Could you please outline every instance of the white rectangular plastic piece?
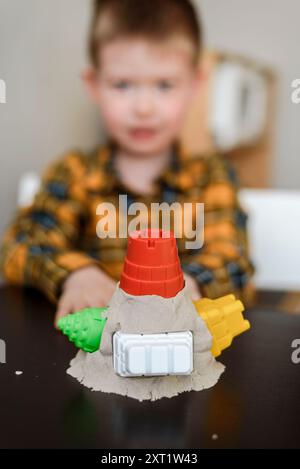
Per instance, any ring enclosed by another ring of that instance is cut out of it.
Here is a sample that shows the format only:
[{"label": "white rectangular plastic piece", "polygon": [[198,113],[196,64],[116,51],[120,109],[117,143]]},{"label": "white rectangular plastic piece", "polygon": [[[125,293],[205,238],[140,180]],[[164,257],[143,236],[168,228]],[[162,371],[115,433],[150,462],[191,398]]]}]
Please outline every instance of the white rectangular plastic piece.
[{"label": "white rectangular plastic piece", "polygon": [[193,336],[191,331],[153,334],[125,334],[118,331],[113,335],[113,353],[114,369],[117,374],[124,377],[145,376],[176,375],[188,375],[192,373],[193,369]]}]

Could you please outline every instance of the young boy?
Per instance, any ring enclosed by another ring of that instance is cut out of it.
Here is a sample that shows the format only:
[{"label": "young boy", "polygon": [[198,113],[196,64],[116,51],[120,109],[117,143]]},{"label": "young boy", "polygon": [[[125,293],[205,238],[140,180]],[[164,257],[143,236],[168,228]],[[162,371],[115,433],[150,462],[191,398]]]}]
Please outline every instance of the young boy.
[{"label": "young boy", "polygon": [[52,301],[57,304],[56,321],[62,316],[85,307],[107,306],[120,276],[126,250],[127,239],[99,238],[96,232],[97,219],[96,209],[100,202],[112,202],[117,208],[119,194],[127,194],[129,202],[138,201],[149,206],[151,202],[201,202],[205,204],[205,235],[203,248],[196,250],[185,250],[184,239],[178,239],[178,248],[188,290],[193,299],[205,296],[213,298],[233,292],[247,303],[251,295],[250,278],[254,270],[247,253],[246,217],[237,200],[237,185],[228,163],[218,156],[187,155],[177,138],[200,81],[198,62],[201,54],[202,42],[201,26],[191,2],[187,0],[103,0],[95,2],[89,42],[91,67],[82,75],[89,94],[101,113],[108,137],[106,142],[86,155],[79,151],[72,151],[52,163],[43,174],[41,188],[30,206],[19,210],[4,236],[0,258],[2,274],[11,283],[37,287]]}]

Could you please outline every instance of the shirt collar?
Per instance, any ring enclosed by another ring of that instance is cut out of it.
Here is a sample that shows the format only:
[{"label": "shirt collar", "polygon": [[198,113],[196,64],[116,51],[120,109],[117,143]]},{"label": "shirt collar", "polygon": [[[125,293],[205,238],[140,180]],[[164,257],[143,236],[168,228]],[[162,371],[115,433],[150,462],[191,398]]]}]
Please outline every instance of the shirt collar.
[{"label": "shirt collar", "polygon": [[[180,140],[176,140],[173,144],[171,149],[172,153],[171,162],[170,164],[159,177],[156,182],[159,184],[166,185],[174,189],[181,191],[187,190],[186,178],[184,177],[184,170],[185,162],[188,156]],[[113,141],[108,140],[98,148],[97,156],[100,161],[105,174],[105,187],[108,193],[118,189],[120,187],[120,183],[114,167],[114,162],[117,146]]]}]

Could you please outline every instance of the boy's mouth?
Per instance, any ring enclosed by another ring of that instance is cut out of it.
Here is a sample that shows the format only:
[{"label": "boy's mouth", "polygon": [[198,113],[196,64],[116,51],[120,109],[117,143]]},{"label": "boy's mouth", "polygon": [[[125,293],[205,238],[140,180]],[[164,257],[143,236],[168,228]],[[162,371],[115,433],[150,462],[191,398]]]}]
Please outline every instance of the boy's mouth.
[{"label": "boy's mouth", "polygon": [[137,128],[133,128],[129,130],[130,136],[136,139],[143,140],[149,139],[155,136],[157,132],[157,130],[152,128],[144,128],[141,127]]}]

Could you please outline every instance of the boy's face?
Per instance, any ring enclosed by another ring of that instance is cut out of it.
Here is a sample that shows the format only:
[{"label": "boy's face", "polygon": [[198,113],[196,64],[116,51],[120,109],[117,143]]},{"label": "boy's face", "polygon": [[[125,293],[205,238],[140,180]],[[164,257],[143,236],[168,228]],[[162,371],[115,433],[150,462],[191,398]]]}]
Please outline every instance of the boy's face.
[{"label": "boy's face", "polygon": [[124,149],[134,155],[144,156],[166,150],[175,139],[179,136],[187,111],[192,100],[199,80],[199,72],[192,64],[191,53],[187,48],[187,44],[179,39],[166,42],[160,44],[142,39],[118,39],[102,47],[100,59],[101,64],[97,73],[87,79],[89,89],[101,112],[107,133]]}]

